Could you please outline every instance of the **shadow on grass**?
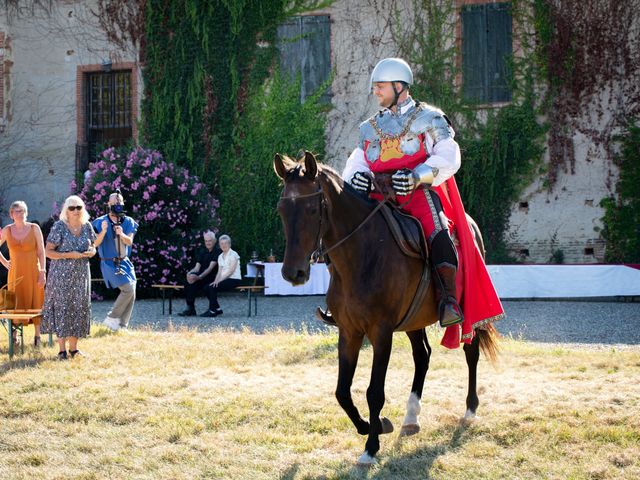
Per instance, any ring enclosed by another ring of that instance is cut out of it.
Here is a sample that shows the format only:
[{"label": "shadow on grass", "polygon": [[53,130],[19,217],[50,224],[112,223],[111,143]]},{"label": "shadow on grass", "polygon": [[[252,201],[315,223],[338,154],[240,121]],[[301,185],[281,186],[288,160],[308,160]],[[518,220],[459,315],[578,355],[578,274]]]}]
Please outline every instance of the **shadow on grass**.
[{"label": "shadow on grass", "polygon": [[[457,450],[473,438],[465,434],[469,426],[461,422],[455,425],[442,426],[439,430],[447,440],[439,442],[429,446],[419,446],[411,451],[399,453],[403,442],[416,437],[398,437],[391,451],[381,451],[382,457],[378,457],[379,464],[372,467],[366,467],[355,464],[355,459],[353,464],[345,464],[330,478],[345,479],[365,479],[378,480],[401,479],[405,480],[418,479],[428,479],[433,478],[431,472],[433,465],[440,456]],[[325,476],[317,476],[315,480],[325,479]],[[294,478],[292,475],[280,478]],[[438,474],[442,478],[442,471]]]},{"label": "shadow on grass", "polygon": [[[51,360],[55,357],[47,355],[44,351],[34,350],[36,356],[26,356],[18,353],[14,354],[12,361],[8,359],[8,350],[5,348],[0,351],[0,353],[3,357],[7,358],[7,360],[0,365],[0,377],[11,370],[28,368],[36,366],[43,362]],[[26,355],[29,350],[25,350]]]},{"label": "shadow on grass", "polygon": [[[43,362],[57,359],[57,342],[55,339],[52,347],[44,346],[44,343],[41,348],[35,349],[31,346],[25,347],[25,353],[22,354],[18,346],[14,352],[13,360],[8,360],[8,347],[4,347],[0,349],[0,358],[6,358],[7,360],[0,364],[0,377],[11,370],[30,368],[38,365]],[[98,338],[116,335],[118,333],[99,325],[97,328],[91,330],[91,338]]]}]

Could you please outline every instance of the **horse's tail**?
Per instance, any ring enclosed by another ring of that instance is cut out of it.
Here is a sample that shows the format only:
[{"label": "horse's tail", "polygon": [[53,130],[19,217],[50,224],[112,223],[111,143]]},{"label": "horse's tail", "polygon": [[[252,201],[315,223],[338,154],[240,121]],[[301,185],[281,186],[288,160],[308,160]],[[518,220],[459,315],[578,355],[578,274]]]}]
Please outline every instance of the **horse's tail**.
[{"label": "horse's tail", "polygon": [[479,329],[475,331],[479,338],[479,345],[481,350],[487,359],[493,364],[497,364],[499,350],[498,341],[500,336],[494,325],[490,323],[483,328],[485,329]]}]

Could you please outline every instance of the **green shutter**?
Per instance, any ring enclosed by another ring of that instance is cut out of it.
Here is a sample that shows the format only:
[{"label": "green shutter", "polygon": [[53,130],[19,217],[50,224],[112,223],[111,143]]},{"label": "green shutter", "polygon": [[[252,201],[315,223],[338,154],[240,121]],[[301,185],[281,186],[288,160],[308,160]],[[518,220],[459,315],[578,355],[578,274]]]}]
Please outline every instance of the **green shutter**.
[{"label": "green shutter", "polygon": [[462,18],[462,40],[463,86],[464,98],[480,102],[486,101],[487,70],[487,66],[485,6],[483,5],[464,7],[461,12]]},{"label": "green shutter", "polygon": [[509,3],[486,4],[487,18],[487,43],[488,77],[487,102],[501,102],[511,100],[511,92],[508,84],[509,80],[509,67],[512,54],[512,24],[511,7]]},{"label": "green shutter", "polygon": [[[288,73],[293,80],[299,74],[301,77],[301,101],[313,93],[329,78],[331,65],[330,58],[330,16],[303,16],[290,19],[278,26],[278,46],[280,53],[280,63],[281,71]],[[329,102],[329,91],[322,95]]]},{"label": "green shutter", "polygon": [[507,3],[491,3],[463,7],[461,12],[462,20],[462,38],[463,92],[466,99],[484,103],[491,103],[511,100],[511,93],[508,82],[509,78],[509,64],[512,53],[512,26],[511,5]]}]

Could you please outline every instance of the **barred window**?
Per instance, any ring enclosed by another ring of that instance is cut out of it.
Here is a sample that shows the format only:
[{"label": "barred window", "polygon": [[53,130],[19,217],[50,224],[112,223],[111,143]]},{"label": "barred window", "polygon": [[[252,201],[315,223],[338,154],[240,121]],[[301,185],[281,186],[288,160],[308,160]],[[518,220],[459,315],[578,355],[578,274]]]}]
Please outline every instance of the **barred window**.
[{"label": "barred window", "polygon": [[101,145],[116,146],[126,145],[132,138],[132,122],[131,71],[115,71],[106,73],[101,72],[91,73],[86,76],[86,99],[87,141],[89,158],[94,158],[97,146]]}]

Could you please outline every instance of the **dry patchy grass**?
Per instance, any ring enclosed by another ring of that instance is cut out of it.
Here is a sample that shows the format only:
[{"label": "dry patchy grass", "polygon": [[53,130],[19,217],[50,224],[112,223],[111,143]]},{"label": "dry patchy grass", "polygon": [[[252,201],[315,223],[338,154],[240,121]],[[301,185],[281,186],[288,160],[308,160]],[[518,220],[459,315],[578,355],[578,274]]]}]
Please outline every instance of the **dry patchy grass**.
[{"label": "dry patchy grass", "polygon": [[[32,349],[12,363],[0,363],[0,479],[276,479],[403,479],[536,478],[579,479],[640,478],[640,386],[640,347],[624,350],[542,345],[504,339],[500,363],[496,368],[483,361],[479,370],[480,420],[469,426],[460,425],[459,417],[464,411],[467,375],[463,352],[435,348],[428,374],[421,417],[423,429],[417,436],[400,440],[396,433],[383,437],[379,464],[366,470],[353,465],[364,444],[333,397],[337,372],[336,335],[312,335],[278,331],[263,335],[220,331],[211,333],[137,331],[112,336],[99,327],[80,346],[89,356],[68,362],[55,362],[55,348]],[[409,343],[403,335],[397,335],[387,382],[385,413],[399,428],[413,372]],[[366,414],[365,393],[369,376],[371,348],[363,350],[353,389],[355,401]],[[6,343],[0,343],[1,354],[6,355]],[[437,343],[436,332],[431,332],[432,345]]]}]

